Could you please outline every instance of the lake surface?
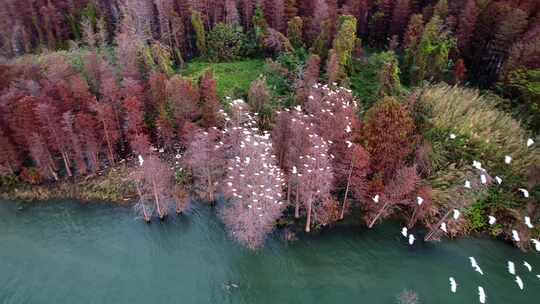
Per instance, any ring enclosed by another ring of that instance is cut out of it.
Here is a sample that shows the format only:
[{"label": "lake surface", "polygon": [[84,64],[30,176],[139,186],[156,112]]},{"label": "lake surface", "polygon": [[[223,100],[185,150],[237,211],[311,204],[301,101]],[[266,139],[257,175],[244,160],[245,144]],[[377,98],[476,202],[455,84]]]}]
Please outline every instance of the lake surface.
[{"label": "lake surface", "polygon": [[[30,205],[19,211],[14,203],[0,202],[0,303],[273,303],[396,303],[396,297],[404,288],[417,291],[421,303],[478,303],[477,286],[484,286],[490,303],[516,304],[540,302],[540,257],[539,253],[525,254],[501,242],[482,239],[447,240],[437,243],[418,242],[411,248],[400,235],[400,227],[396,224],[385,224],[369,230],[359,228],[335,229],[316,236],[300,237],[299,241],[287,244],[274,236],[260,252],[249,252],[228,239],[222,224],[210,207],[197,206],[184,217],[173,217],[163,224],[156,221],[149,225],[134,217],[130,209],[99,204],[82,205],[74,202],[64,202]],[[520,291],[506,268],[507,260],[513,260],[525,284],[525,291]],[[482,276],[470,268],[468,256],[475,256],[486,275]],[[457,294],[450,294],[448,276],[455,277],[459,285]],[[522,265],[525,259],[534,267],[530,274]],[[226,290],[225,283],[239,284],[239,289]]]}]

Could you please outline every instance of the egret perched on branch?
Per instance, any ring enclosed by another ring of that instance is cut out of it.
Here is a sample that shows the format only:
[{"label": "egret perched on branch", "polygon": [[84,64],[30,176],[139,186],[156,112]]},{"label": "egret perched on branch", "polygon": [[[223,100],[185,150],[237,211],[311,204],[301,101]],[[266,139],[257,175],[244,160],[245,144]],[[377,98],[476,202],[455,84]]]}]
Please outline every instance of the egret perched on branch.
[{"label": "egret perched on branch", "polygon": [[518,276],[516,276],[515,279],[515,281],[520,289],[522,290],[524,289],[524,285],[522,279]]},{"label": "egret perched on branch", "polygon": [[528,228],[533,229],[534,227],[531,222],[531,220],[529,216],[525,216],[524,218],[525,224]]},{"label": "egret perched on branch", "polygon": [[526,261],[524,261],[523,264],[528,270],[530,272],[532,272],[532,266]]},{"label": "egret perched on branch", "polygon": [[512,160],[512,157],[508,155],[506,155],[505,158],[505,162],[506,164],[510,164]]},{"label": "egret perched on branch", "polygon": [[485,292],[483,288],[484,287],[479,286],[478,289],[479,300],[482,304],[486,303],[486,299],[487,297]]},{"label": "egret perched on branch", "polygon": [[417,203],[420,207],[421,206],[424,200],[422,197],[418,196],[417,197]]},{"label": "egret perched on branch", "polygon": [[514,275],[516,274],[515,269],[515,265],[512,261],[508,261],[507,263],[508,271],[510,274]]},{"label": "egret perched on branch", "polygon": [[513,241],[520,242],[520,238],[518,232],[516,230],[512,230],[512,238],[515,240]]},{"label": "egret perched on branch", "polygon": [[409,245],[413,245],[415,240],[415,238],[413,234],[410,234],[408,239],[409,243]]},{"label": "egret perched on branch", "polygon": [[408,233],[408,231],[407,227],[403,227],[401,231],[401,234],[404,236],[402,237],[407,237]]},{"label": "egret perched on branch", "polygon": [[440,229],[446,233],[449,231],[447,231],[447,227],[446,223],[443,222],[440,226]]},{"label": "egret perched on branch", "polygon": [[379,201],[379,195],[377,195],[379,194],[376,195],[371,199],[376,203],[380,202]]},{"label": "egret perched on branch", "polygon": [[474,257],[469,257],[470,262],[472,267],[474,270],[482,275],[484,275],[483,271],[482,270],[478,264]]},{"label": "egret perched on branch", "polygon": [[297,170],[296,166],[293,166],[292,170],[292,174],[297,174]]},{"label": "egret perched on branch", "polygon": [[452,133],[451,133],[449,137],[451,138],[449,139],[453,139],[452,140],[456,138],[456,135]]},{"label": "egret perched on branch", "polygon": [[502,179],[498,176],[496,176],[495,179],[498,184],[501,184],[502,183]]},{"label": "egret perched on branch", "polygon": [[460,211],[456,209],[454,209],[453,212],[453,218],[454,220],[458,220],[460,216]]},{"label": "egret perched on branch", "polygon": [[482,184],[486,184],[487,183],[487,179],[485,175],[483,174],[479,177],[481,178],[481,182]]},{"label": "egret perched on branch", "polygon": [[143,166],[144,160],[142,156],[143,155],[139,155],[138,157],[139,165],[142,166]]},{"label": "egret perched on branch", "polygon": [[454,278],[452,277],[449,278],[451,291],[452,293],[456,293],[457,289],[457,284]]},{"label": "egret perched on branch", "polygon": [[494,225],[496,222],[496,218],[492,216],[488,216],[489,220],[489,224],[492,225]]},{"label": "egret perched on branch", "polygon": [[473,160],[473,167],[474,167],[480,170],[482,169],[482,167],[481,163],[475,160]]},{"label": "egret perched on branch", "polygon": [[528,190],[527,190],[523,188],[519,188],[518,190],[524,194],[522,195],[526,198],[530,197],[529,196],[529,194]]},{"label": "egret perched on branch", "polygon": [[465,183],[464,187],[470,189],[471,188],[471,184],[470,181],[466,180]]},{"label": "egret perched on branch", "polygon": [[352,142],[348,141],[346,141],[348,149],[349,148],[351,148],[353,144]]},{"label": "egret perched on branch", "polygon": [[534,143],[533,139],[529,138],[527,141],[527,147],[529,147],[533,145]]}]

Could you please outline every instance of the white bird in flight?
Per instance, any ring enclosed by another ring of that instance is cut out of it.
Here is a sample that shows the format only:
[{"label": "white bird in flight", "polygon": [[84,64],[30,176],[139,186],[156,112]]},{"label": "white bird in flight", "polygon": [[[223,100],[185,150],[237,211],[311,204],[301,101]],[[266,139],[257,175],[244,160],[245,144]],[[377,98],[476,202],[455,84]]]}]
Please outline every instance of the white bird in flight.
[{"label": "white bird in flight", "polygon": [[531,218],[529,216],[525,216],[524,218],[525,224],[528,228],[533,229],[534,227],[531,222]]},{"label": "white bird in flight", "polygon": [[508,271],[510,274],[514,275],[516,274],[515,269],[515,265],[512,261],[508,261],[507,263]]},{"label": "white bird in flight", "polygon": [[469,258],[471,265],[471,266],[474,270],[482,275],[484,275],[483,271],[482,270],[478,264],[474,257],[469,257]]},{"label": "white bird in flight", "polygon": [[533,139],[529,138],[527,141],[527,147],[529,147],[533,145],[534,143]]},{"label": "white bird in flight", "polygon": [[446,223],[443,222],[440,226],[440,229],[446,233],[447,233],[447,227]]},{"label": "white bird in flight", "polygon": [[457,289],[457,284],[454,278],[452,277],[449,278],[451,291],[452,293],[456,293]]},{"label": "white bird in flight", "polygon": [[379,194],[376,195],[371,199],[376,203],[380,202],[379,201],[379,195],[377,195]]},{"label": "white bird in flight", "polygon": [[506,164],[510,164],[512,160],[512,157],[508,155],[506,155],[505,158],[505,162]]},{"label": "white bird in flight", "polygon": [[466,180],[465,183],[464,187],[470,189],[471,188],[471,184],[470,181]]},{"label": "white bird in flight", "polygon": [[522,195],[526,198],[530,197],[529,196],[529,194],[528,190],[527,190],[523,188],[519,188],[518,190],[524,194]]},{"label": "white bird in flight", "polygon": [[413,245],[415,240],[415,238],[413,234],[410,234],[408,239],[409,245]]},{"label": "white bird in flight", "polygon": [[478,289],[479,300],[482,304],[486,303],[486,299],[487,297],[485,292],[483,288],[484,287],[479,286]]},{"label": "white bird in flight", "polygon": [[138,157],[139,165],[142,166],[143,166],[144,160],[142,156],[143,155],[139,155]]},{"label": "white bird in flight", "polygon": [[522,290],[524,289],[524,285],[522,279],[518,276],[516,276],[515,279],[515,281],[520,289]]},{"label": "white bird in flight", "polygon": [[523,264],[527,269],[529,272],[532,272],[532,266],[526,261],[524,261]]},{"label": "white bird in flight", "polygon": [[512,230],[512,238],[515,240],[513,241],[520,242],[520,238],[518,232],[516,230]]},{"label": "white bird in flight", "polygon": [[401,234],[404,236],[402,237],[407,237],[408,233],[408,231],[407,227],[403,227],[401,231]]},{"label": "white bird in flight", "polygon": [[498,176],[496,176],[495,179],[498,184],[501,184],[502,183],[502,179]]},{"label": "white bird in flight", "polygon": [[420,207],[421,206],[424,200],[422,197],[418,196],[417,197],[417,203]]},{"label": "white bird in flight", "polygon": [[461,214],[459,210],[455,209],[453,211],[453,218],[454,220],[458,220],[460,216],[460,214]]},{"label": "white bird in flight", "polygon": [[488,215],[489,220],[489,224],[492,225],[494,225],[496,222],[496,218],[490,215],[489,217]]}]

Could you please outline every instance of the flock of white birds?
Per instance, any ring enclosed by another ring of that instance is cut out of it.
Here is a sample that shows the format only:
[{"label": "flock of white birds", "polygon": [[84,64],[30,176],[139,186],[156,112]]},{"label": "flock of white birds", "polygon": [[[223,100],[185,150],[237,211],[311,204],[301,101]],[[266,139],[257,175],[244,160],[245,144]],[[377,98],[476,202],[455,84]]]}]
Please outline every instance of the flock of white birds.
[{"label": "flock of white birds", "polygon": [[[507,265],[509,273],[514,276],[514,281],[520,290],[524,290],[524,283],[521,277],[516,274],[516,268],[514,262],[508,260]],[[408,239],[408,243],[412,246],[415,241],[415,237],[412,233],[409,234],[407,227],[403,227],[401,231],[402,236]],[[475,258],[471,256],[469,258],[471,266],[474,270],[476,272],[483,276],[484,274]],[[478,286],[478,294],[480,303],[486,303],[487,299],[487,295],[486,292],[482,286]],[[454,277],[449,277],[450,289],[452,293],[456,293],[458,288],[458,283]],[[533,229],[534,227],[529,216],[524,216],[524,223],[529,229]],[[512,230],[512,239],[516,242],[522,241],[517,230]],[[473,161],[473,166],[482,172],[486,172],[479,161]],[[540,251],[540,241],[536,239],[531,239],[536,251]],[[493,216],[489,214],[488,219],[489,225],[496,225],[497,219]],[[521,192],[524,198],[529,198],[529,193],[527,189],[523,188],[519,188],[518,191]],[[453,219],[455,220],[459,219],[461,212],[455,208],[453,211]],[[527,261],[523,261],[523,266],[530,272],[532,272],[533,268]],[[487,184],[487,178],[485,174],[480,174],[480,180],[482,184]],[[448,233],[446,222],[442,222],[439,228],[444,232]],[[510,164],[513,157],[506,155],[504,161],[506,164]],[[534,143],[533,139],[529,138],[526,143],[527,147],[531,147]],[[471,187],[471,181],[466,180],[464,186],[465,188],[470,189]],[[417,197],[417,202],[419,206],[423,203],[423,199],[421,197]],[[496,176],[495,179],[498,184],[502,184],[502,178]],[[374,202],[378,202],[379,198],[379,195],[372,198]],[[450,134],[450,139],[456,139],[456,134]],[[540,280],[540,275],[535,276]]]}]

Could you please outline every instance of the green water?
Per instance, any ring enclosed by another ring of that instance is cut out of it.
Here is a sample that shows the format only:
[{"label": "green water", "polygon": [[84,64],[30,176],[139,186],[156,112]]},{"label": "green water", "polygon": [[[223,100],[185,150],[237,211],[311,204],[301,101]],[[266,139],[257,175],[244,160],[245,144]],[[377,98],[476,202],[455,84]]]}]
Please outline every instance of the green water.
[{"label": "green water", "polygon": [[[69,202],[33,205],[19,211],[14,203],[0,202],[0,303],[311,303],[395,303],[396,295],[405,288],[417,291],[422,303],[478,303],[477,285],[483,286],[488,296],[488,303],[539,303],[540,295],[540,253],[525,254],[501,242],[481,239],[469,239],[428,244],[419,242],[411,248],[400,235],[398,225],[386,224],[369,231],[359,228],[336,229],[317,236],[302,237],[297,242],[286,244],[274,236],[262,251],[253,253],[228,240],[222,225],[210,208],[197,206],[184,217],[170,219],[165,223],[155,222],[149,225],[135,219],[130,209],[95,204],[85,205]],[[520,291],[505,268],[508,259],[516,262],[518,274],[524,279],[525,291]],[[470,268],[468,256],[475,256],[486,275],[481,276]],[[448,276],[454,276],[460,285],[456,294],[450,294]],[[534,266],[530,274],[522,265],[524,259]],[[229,291],[223,285],[230,281],[240,287]]]}]

